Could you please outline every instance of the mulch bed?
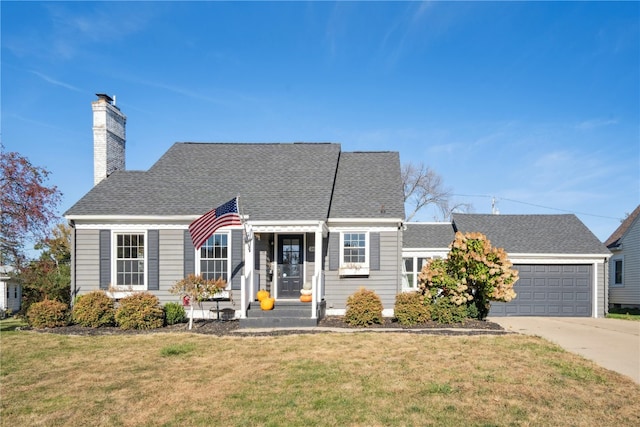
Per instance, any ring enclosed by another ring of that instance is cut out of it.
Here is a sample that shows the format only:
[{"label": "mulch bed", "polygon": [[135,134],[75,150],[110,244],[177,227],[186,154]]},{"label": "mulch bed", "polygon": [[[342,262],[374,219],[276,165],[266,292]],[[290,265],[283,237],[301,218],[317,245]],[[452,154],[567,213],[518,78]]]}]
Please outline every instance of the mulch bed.
[{"label": "mulch bed", "polygon": [[[192,330],[188,331],[188,324],[184,323],[151,330],[124,330],[117,327],[111,327],[91,328],[74,325],[63,327],[34,330],[38,332],[71,335],[91,336],[96,335],[134,335],[173,332],[187,332],[219,336],[273,336],[299,334],[326,333],[326,331],[314,329],[302,329],[298,330],[284,329],[267,329],[263,331],[255,330],[244,332],[239,326],[239,320],[220,321],[212,320],[195,320]],[[442,324],[432,321],[413,326],[403,326],[393,319],[385,319],[383,324],[376,324],[365,328],[351,326],[345,323],[342,316],[328,316],[318,322],[318,327],[341,328],[363,332],[382,332],[386,329],[390,331],[426,334],[437,335],[498,335],[507,333],[502,327],[493,322],[470,319],[462,323],[450,324]]]}]

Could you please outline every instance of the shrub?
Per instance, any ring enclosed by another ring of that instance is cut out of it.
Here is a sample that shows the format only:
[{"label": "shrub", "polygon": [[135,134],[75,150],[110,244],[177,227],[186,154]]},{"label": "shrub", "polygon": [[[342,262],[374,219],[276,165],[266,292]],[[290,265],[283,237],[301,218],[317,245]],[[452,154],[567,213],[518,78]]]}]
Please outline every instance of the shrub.
[{"label": "shrub", "polygon": [[152,329],[162,327],[164,322],[164,312],[156,296],[146,292],[135,293],[120,300],[115,315],[116,323],[123,329]]},{"label": "shrub", "polygon": [[186,315],[184,307],[179,303],[174,302],[170,302],[164,305],[165,321],[167,325],[173,325],[179,323],[183,323],[186,319]]},{"label": "shrub", "polygon": [[378,295],[374,292],[361,287],[358,291],[347,298],[347,307],[345,315],[345,322],[353,326],[367,326],[375,323],[380,324],[383,322],[382,315],[383,305]]},{"label": "shrub", "polygon": [[394,309],[394,314],[400,324],[410,326],[426,322],[431,319],[430,305],[425,304],[424,296],[419,293],[413,292],[406,292],[397,294]]},{"label": "shrub", "polygon": [[68,325],[68,321],[69,317],[68,312],[68,305],[60,301],[44,299],[45,300],[31,304],[27,312],[27,318],[29,325],[35,328],[48,328],[59,327]]},{"label": "shrub", "polygon": [[467,318],[468,313],[466,305],[458,305],[447,298],[443,297],[438,299],[431,305],[431,319],[442,324],[459,323],[464,322]]},{"label": "shrub", "polygon": [[93,291],[76,299],[72,312],[72,321],[82,326],[95,328],[103,326],[112,326],[115,322],[115,312],[113,300],[102,291]]}]

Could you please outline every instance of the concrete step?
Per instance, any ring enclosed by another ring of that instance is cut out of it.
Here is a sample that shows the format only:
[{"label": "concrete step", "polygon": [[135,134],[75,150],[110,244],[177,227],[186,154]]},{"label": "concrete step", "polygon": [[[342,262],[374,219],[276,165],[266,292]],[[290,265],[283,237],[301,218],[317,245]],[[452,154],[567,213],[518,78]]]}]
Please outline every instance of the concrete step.
[{"label": "concrete step", "polygon": [[251,317],[244,319],[240,319],[239,324],[239,328],[283,328],[306,327],[312,327],[317,326],[318,320],[307,317],[303,318],[297,317]]}]

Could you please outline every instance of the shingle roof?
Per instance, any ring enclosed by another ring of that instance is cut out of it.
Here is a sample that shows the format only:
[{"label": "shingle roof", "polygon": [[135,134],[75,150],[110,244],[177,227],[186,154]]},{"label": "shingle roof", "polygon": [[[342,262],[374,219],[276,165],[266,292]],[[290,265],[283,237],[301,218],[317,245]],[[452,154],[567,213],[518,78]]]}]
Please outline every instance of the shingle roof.
[{"label": "shingle roof", "polygon": [[393,218],[404,219],[404,205],[399,156],[399,152],[343,152],[340,156],[340,160],[335,182],[335,187],[331,205],[330,218]]},{"label": "shingle roof", "polygon": [[447,248],[453,241],[456,236],[451,223],[406,223],[406,228],[403,233],[403,248]]},{"label": "shingle roof", "polygon": [[[340,155],[340,144],[324,143],[279,143],[257,144],[233,143],[176,143],[147,171],[117,171],[93,188],[79,201],[67,211],[64,215],[200,215],[239,194],[241,211],[252,220],[327,220]],[[362,205],[355,208],[353,213],[365,218],[371,211],[368,206]],[[358,167],[370,168],[381,167],[375,161],[371,162],[365,160],[356,162]],[[389,187],[387,183],[378,190],[385,200],[392,196],[384,195]],[[349,159],[352,153],[341,153]],[[369,196],[372,186],[365,195]]]},{"label": "shingle roof", "polygon": [[546,254],[598,254],[607,255],[611,253],[586,226],[573,214],[563,215],[499,215],[477,214],[453,214],[452,219],[456,231],[467,232],[479,232],[485,234],[494,246],[503,248],[508,252],[515,253]]},{"label": "shingle roof", "polygon": [[608,248],[611,248],[617,246],[620,240],[624,236],[635,220],[639,217],[640,213],[640,204],[634,211],[629,215],[604,243]]}]

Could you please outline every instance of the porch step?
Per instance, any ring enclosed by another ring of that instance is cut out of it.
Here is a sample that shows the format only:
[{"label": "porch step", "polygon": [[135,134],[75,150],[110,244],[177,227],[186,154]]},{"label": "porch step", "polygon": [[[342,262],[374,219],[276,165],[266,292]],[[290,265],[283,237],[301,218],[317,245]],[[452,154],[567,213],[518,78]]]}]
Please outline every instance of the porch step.
[{"label": "porch step", "polygon": [[297,317],[256,317],[252,318],[239,319],[239,328],[283,328],[306,327],[312,327],[317,326],[318,320],[307,317],[303,318]]},{"label": "porch step", "polygon": [[251,303],[247,312],[247,318],[240,319],[240,328],[263,328],[302,327],[310,327],[317,326],[318,319],[311,319],[311,304],[293,300],[292,301],[280,300],[275,302],[273,310],[261,310],[257,301]]}]

